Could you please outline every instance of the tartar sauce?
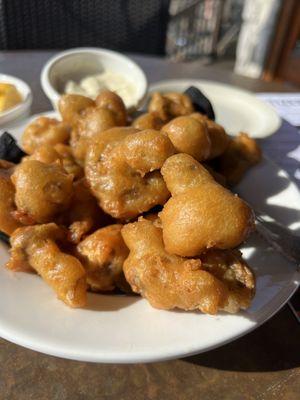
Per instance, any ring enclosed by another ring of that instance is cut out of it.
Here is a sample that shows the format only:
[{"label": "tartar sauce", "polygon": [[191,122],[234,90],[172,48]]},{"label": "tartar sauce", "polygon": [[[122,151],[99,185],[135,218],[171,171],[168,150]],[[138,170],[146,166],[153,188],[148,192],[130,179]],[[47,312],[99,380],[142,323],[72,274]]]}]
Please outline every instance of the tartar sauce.
[{"label": "tartar sauce", "polygon": [[123,76],[119,74],[115,73],[111,71],[103,71],[105,72],[94,75],[89,75],[84,78],[78,83],[71,80],[66,83],[65,88],[65,93],[70,94],[78,94],[86,96],[95,99],[102,90],[107,89],[115,92],[122,98],[124,102],[127,107],[132,104],[132,100],[135,94],[135,89],[134,84],[129,81]]}]

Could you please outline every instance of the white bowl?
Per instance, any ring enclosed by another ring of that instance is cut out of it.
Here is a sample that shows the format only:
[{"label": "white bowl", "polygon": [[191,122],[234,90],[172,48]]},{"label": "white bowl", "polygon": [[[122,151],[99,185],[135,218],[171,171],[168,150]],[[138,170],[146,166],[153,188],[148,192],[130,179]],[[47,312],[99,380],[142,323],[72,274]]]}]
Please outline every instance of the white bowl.
[{"label": "white bowl", "polygon": [[6,83],[13,84],[21,95],[22,99],[22,102],[11,108],[3,112],[0,112],[0,127],[2,127],[18,120],[25,118],[30,114],[30,110],[32,102],[32,93],[30,88],[27,83],[13,76],[4,74],[0,74],[0,83]]},{"label": "white bowl", "polygon": [[131,111],[139,107],[146,95],[148,86],[146,76],[140,67],[128,57],[116,52],[99,48],[77,48],[61,52],[57,55],[49,59],[43,68],[41,74],[41,84],[44,91],[55,109],[57,109],[57,103],[60,97],[63,93],[66,82],[70,80],[79,81],[84,77],[102,72],[104,70],[108,70],[117,73],[126,77],[126,79],[134,84],[136,91],[131,103],[127,104],[127,108]]}]

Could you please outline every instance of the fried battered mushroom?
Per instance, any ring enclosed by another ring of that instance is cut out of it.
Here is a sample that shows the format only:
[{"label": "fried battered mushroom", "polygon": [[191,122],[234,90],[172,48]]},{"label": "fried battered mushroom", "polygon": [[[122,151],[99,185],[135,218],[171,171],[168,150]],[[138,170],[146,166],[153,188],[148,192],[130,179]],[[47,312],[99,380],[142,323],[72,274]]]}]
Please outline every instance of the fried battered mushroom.
[{"label": "fried battered mushroom", "polygon": [[82,117],[78,119],[76,128],[74,128],[71,135],[71,139],[70,143],[74,157],[79,164],[83,165],[85,158],[88,146],[95,136],[104,131],[117,125],[116,119],[111,111],[107,109],[95,108],[89,108]]},{"label": "fried battered mushroom", "polygon": [[251,300],[255,294],[255,275],[242,257],[241,251],[235,250],[221,250],[213,249],[201,255],[202,268],[209,272],[224,283],[225,283],[229,290],[228,298],[222,310],[232,313],[236,313],[241,309],[249,308]]},{"label": "fried battered mushroom", "polygon": [[4,160],[0,160],[0,231],[4,232],[5,234],[10,235],[14,232],[14,230],[23,225],[17,221],[13,216],[14,211],[16,211],[15,198],[15,189],[13,184],[10,179],[13,169],[15,165],[11,163]]},{"label": "fried battered mushroom", "polygon": [[15,231],[11,238],[11,257],[6,267],[14,271],[25,271],[31,268],[37,272],[43,279],[55,292],[58,298],[71,307],[83,307],[86,303],[86,272],[78,259],[61,251],[57,243],[64,242],[65,232],[54,223],[32,226],[20,228]]},{"label": "fried battered mushroom", "polygon": [[199,161],[207,160],[211,152],[211,144],[206,122],[197,120],[188,116],[181,116],[183,117],[178,117],[172,120],[162,128],[162,132],[166,133],[177,151],[177,152],[189,154]]},{"label": "fried battered mushroom", "polygon": [[53,146],[59,143],[67,143],[69,139],[71,131],[70,126],[64,122],[59,121],[55,119],[46,117],[39,117],[27,126],[23,134],[22,141],[22,146],[26,153],[31,154],[40,146],[46,144]]},{"label": "fried battered mushroom", "polygon": [[194,113],[189,116],[207,125],[208,134],[210,139],[211,145],[210,153],[208,159],[213,159],[221,155],[225,151],[229,144],[230,138],[225,131],[223,127],[215,122],[216,121],[211,120],[205,115],[198,113]]},{"label": "fried battered mushroom", "polygon": [[185,115],[188,115],[194,112],[194,108],[191,99],[186,95],[182,93],[171,92],[162,94],[158,92],[154,92],[151,97],[148,107],[148,111],[157,115],[161,120],[166,121],[170,120],[172,118]]},{"label": "fried battered mushroom", "polygon": [[111,111],[116,121],[116,126],[125,126],[127,122],[127,115],[126,108],[122,99],[120,96],[113,92],[108,90],[103,90],[97,97],[95,101],[97,107]]},{"label": "fried battered mushroom", "polygon": [[205,168],[189,155],[185,154],[178,154],[169,158],[164,164],[161,171],[168,188],[172,195],[159,215],[162,222],[164,243],[168,252],[183,256],[196,256],[210,248],[229,249],[234,248],[244,241],[254,226],[254,220],[253,213],[249,206],[241,199],[216,182]]},{"label": "fried battered mushroom", "polygon": [[136,118],[132,123],[132,127],[142,130],[149,129],[160,130],[164,124],[164,120],[163,122],[156,114],[152,113],[145,113]]},{"label": "fried battered mushroom", "polygon": [[169,102],[169,107],[168,105],[170,115],[173,117],[181,116],[184,115],[188,115],[194,111],[194,107],[191,100],[189,96],[183,93],[173,92],[167,92],[169,93],[164,93],[163,95]]},{"label": "fried battered mushroom", "polygon": [[150,221],[140,218],[138,222],[125,225],[121,232],[130,253],[123,266],[125,276],[134,291],[147,299],[153,307],[164,309],[180,308],[186,310],[200,310],[205,313],[214,314],[219,310],[224,310],[230,312],[236,312],[241,308],[247,308],[254,293],[254,284],[253,275],[250,270],[240,257],[228,251],[220,251],[215,255],[204,255],[204,261],[197,259],[186,259],[169,253],[165,250],[162,237],[162,230],[156,226]]},{"label": "fried battered mushroom", "polygon": [[55,149],[52,145],[45,144],[36,148],[34,152],[29,156],[23,157],[22,161],[30,160],[34,160],[42,162],[46,164],[51,164],[56,162],[60,160],[60,159],[59,155]]},{"label": "fried battered mushroom", "polygon": [[62,214],[63,219],[66,219],[65,223],[68,227],[69,231],[68,237],[71,242],[76,244],[80,242],[84,236],[94,228],[98,227],[104,224],[108,221],[108,217],[104,213],[99,207],[95,198],[91,193],[89,188],[85,179],[84,178],[74,183],[73,188],[73,194],[68,211]]},{"label": "fried battered mushroom", "polygon": [[50,222],[54,216],[61,212],[69,206],[73,190],[72,185],[73,177],[67,174],[61,166],[57,165],[50,165],[34,160],[26,160],[17,166],[11,178],[16,190],[15,199],[17,210],[15,217],[25,224],[41,223]]},{"label": "fried battered mushroom", "polygon": [[91,99],[87,97],[81,95],[71,94],[65,94],[60,97],[58,104],[58,108],[62,118],[64,122],[65,122],[73,127],[75,127],[78,120],[84,113],[89,107],[95,107],[95,102]]},{"label": "fried battered mushroom", "polygon": [[76,162],[73,156],[70,146],[63,144],[58,144],[53,147],[53,146],[46,144],[37,148],[32,155],[25,159],[36,160],[42,162],[46,164],[60,163],[61,165],[67,173],[73,175],[75,180],[81,178],[84,174],[83,170]]},{"label": "fried battered mushroom", "polygon": [[129,251],[124,242],[121,233],[122,225],[118,224],[103,227],[85,238],[77,247],[77,254],[87,272],[87,283],[93,291],[113,291],[116,287],[126,292],[130,290],[129,286],[126,281],[123,272],[123,264],[128,255]]},{"label": "fried battered mushroom", "polygon": [[83,168],[75,161],[71,147],[67,145],[61,144],[57,144],[55,147],[55,151],[58,153],[63,167],[67,173],[73,175],[75,181],[76,180],[82,178],[84,174]]},{"label": "fried battered mushroom", "polygon": [[115,218],[125,219],[134,217],[158,204],[164,204],[170,195],[159,171],[163,163],[174,151],[172,144],[166,136],[157,131],[151,130],[139,131],[131,127],[126,128],[114,128],[101,133],[90,146],[87,155],[85,168],[86,178],[102,209]]},{"label": "fried battered mushroom", "polygon": [[222,155],[218,161],[219,165],[218,172],[224,175],[229,185],[234,185],[238,183],[242,178],[248,169],[254,165],[260,162],[262,158],[262,153],[256,141],[248,136],[246,133],[240,133],[239,135],[231,140],[227,149]]},{"label": "fried battered mushroom", "polygon": [[64,120],[70,121],[73,127],[70,144],[72,149],[73,154],[76,160],[82,166],[84,163],[86,152],[89,144],[95,136],[104,131],[113,127],[126,125],[127,119],[126,109],[122,100],[118,95],[112,92],[106,90],[99,94],[95,101],[85,101],[83,96],[69,95],[65,96],[61,99],[59,107]]}]

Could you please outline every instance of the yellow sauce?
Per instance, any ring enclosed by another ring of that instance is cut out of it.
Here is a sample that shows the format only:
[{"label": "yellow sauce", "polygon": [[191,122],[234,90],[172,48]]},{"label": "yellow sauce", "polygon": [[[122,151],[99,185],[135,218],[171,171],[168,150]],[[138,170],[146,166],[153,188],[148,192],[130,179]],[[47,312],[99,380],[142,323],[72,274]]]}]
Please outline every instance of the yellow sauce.
[{"label": "yellow sauce", "polygon": [[22,98],[20,94],[14,85],[7,83],[1,83],[0,81],[0,112],[3,112],[13,107],[22,102]]}]

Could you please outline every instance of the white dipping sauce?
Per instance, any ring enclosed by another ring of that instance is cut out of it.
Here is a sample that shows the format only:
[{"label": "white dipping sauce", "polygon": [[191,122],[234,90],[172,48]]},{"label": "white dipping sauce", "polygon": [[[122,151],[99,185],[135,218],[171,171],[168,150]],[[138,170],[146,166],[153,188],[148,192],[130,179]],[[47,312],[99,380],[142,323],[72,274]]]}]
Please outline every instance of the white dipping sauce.
[{"label": "white dipping sauce", "polygon": [[109,71],[103,71],[105,72],[94,75],[91,75],[84,78],[78,83],[71,80],[66,83],[65,88],[65,93],[70,94],[78,94],[86,96],[95,99],[102,90],[107,89],[116,93],[122,98],[126,106],[132,103],[132,100],[135,96],[135,86],[123,76],[119,74]]}]

